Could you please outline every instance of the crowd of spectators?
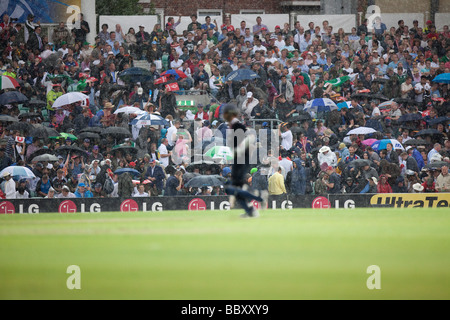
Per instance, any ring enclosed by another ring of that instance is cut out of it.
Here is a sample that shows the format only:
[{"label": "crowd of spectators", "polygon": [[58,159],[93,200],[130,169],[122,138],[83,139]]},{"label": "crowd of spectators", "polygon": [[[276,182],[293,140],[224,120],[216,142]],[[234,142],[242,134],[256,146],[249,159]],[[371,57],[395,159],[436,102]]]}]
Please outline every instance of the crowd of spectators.
[{"label": "crowd of spectators", "polygon": [[[248,175],[249,184],[256,189],[268,188],[271,195],[292,194],[450,192],[449,158],[450,154],[449,127],[449,84],[433,81],[438,75],[450,73],[450,32],[447,25],[439,33],[431,20],[422,28],[417,20],[409,27],[400,19],[397,26],[387,26],[378,19],[373,26],[367,26],[367,19],[349,33],[324,21],[320,26],[307,21],[297,21],[292,29],[287,22],[270,30],[259,17],[251,27],[243,20],[239,26],[232,26],[229,16],[220,24],[208,17],[202,22],[194,14],[187,30],[177,30],[180,21],[170,17],[165,26],[155,25],[152,31],[142,26],[124,31],[120,25],[102,25],[94,43],[87,43],[87,35],[95,31],[82,18],[78,28],[70,30],[62,22],[45,34],[32,15],[23,23],[12,22],[6,13],[0,24],[0,73],[19,82],[19,88],[2,90],[0,97],[9,91],[19,91],[30,100],[22,103],[11,102],[0,105],[0,171],[11,166],[25,166],[37,177],[30,179],[3,173],[0,194],[3,198],[129,197],[134,196],[216,195],[225,194],[222,187],[186,188],[186,181],[197,174],[217,174],[226,179],[231,175],[228,162],[191,164],[194,154],[205,153],[205,142],[213,142],[216,131],[225,132],[226,125],[220,115],[221,105],[235,103],[248,126],[269,131],[269,136],[280,136],[280,145],[270,145],[267,158],[261,160]],[[129,105],[146,112],[164,117],[167,126],[154,125],[137,127],[130,122],[141,113],[116,112]],[[208,95],[210,103],[195,106],[195,111],[180,109],[177,103],[178,92],[166,85],[176,83],[183,94]],[[52,104],[62,95],[74,91],[84,92],[90,99],[53,109]],[[313,99],[330,99],[337,104],[348,103],[344,108],[332,108],[327,112],[306,112]],[[134,67],[136,60],[150,63],[145,78],[121,77],[122,72]],[[258,76],[254,80],[228,81],[227,75],[240,70],[251,70]],[[349,131],[360,127],[376,129],[369,135],[346,135]],[[40,127],[58,131],[58,138],[32,133]],[[170,68],[184,75],[161,81],[161,73]],[[35,157],[44,154],[56,155],[59,161],[34,161]],[[382,147],[371,147],[374,140],[393,139]],[[131,134],[107,134],[114,126]],[[117,172],[122,169],[138,170],[139,176]],[[194,145],[200,141],[200,149]]]}]

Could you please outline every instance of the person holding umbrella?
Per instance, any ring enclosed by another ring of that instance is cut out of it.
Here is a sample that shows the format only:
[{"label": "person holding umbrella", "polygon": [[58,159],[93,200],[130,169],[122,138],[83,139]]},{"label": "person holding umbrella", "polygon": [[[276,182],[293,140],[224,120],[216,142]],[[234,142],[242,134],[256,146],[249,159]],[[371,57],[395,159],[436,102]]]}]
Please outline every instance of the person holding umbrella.
[{"label": "person holding umbrella", "polygon": [[63,88],[62,89],[61,84],[54,84],[53,83],[52,88],[47,94],[47,108],[50,112],[50,115],[53,115],[54,111],[54,110],[52,107],[52,106],[56,99],[65,94],[65,92]]}]

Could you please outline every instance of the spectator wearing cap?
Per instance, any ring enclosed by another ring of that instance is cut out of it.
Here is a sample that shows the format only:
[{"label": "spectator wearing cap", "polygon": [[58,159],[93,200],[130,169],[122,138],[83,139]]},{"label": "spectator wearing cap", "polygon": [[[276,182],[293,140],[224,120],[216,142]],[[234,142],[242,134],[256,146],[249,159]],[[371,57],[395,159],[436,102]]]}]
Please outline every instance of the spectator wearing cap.
[{"label": "spectator wearing cap", "polygon": [[337,165],[337,157],[335,153],[331,151],[330,147],[326,146],[324,146],[319,149],[318,159],[319,163],[320,166],[324,164],[325,163],[330,166],[332,167],[336,167]]},{"label": "spectator wearing cap", "polygon": [[77,189],[74,194],[75,194],[76,198],[92,198],[93,196],[92,192],[88,190],[85,183],[79,183],[77,187]]},{"label": "spectator wearing cap", "polygon": [[70,188],[66,185],[64,185],[61,189],[61,193],[56,197],[59,198],[76,198],[75,194],[71,192],[70,193]]},{"label": "spectator wearing cap", "polygon": [[103,190],[102,184],[100,183],[96,183],[94,186],[93,197],[96,198],[105,198],[107,196],[105,192]]},{"label": "spectator wearing cap", "polygon": [[51,186],[48,192],[47,196],[43,197],[46,199],[54,199],[55,197],[55,189],[52,187]]},{"label": "spectator wearing cap", "polygon": [[15,182],[12,178],[12,176],[10,172],[5,172],[2,177],[4,180],[1,185],[2,190],[5,195],[6,199],[15,199],[16,197],[16,184]]},{"label": "spectator wearing cap", "polygon": [[54,109],[52,107],[52,106],[56,99],[63,95],[65,93],[60,84],[54,84],[53,83],[52,88],[47,94],[47,109],[53,112],[54,112]]},{"label": "spectator wearing cap", "polygon": [[242,110],[244,114],[247,119],[250,119],[254,117],[252,113],[254,108],[259,104],[259,100],[253,97],[253,93],[251,92],[247,92],[247,99],[243,102],[242,106]]}]

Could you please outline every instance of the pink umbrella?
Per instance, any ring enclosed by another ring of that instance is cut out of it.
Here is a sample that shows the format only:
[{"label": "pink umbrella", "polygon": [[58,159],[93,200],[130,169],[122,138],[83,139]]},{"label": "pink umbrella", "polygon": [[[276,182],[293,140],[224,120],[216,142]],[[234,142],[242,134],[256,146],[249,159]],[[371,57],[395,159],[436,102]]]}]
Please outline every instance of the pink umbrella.
[{"label": "pink umbrella", "polygon": [[367,139],[363,141],[362,140],[362,144],[367,145],[365,146],[370,146],[378,140],[376,139]]}]

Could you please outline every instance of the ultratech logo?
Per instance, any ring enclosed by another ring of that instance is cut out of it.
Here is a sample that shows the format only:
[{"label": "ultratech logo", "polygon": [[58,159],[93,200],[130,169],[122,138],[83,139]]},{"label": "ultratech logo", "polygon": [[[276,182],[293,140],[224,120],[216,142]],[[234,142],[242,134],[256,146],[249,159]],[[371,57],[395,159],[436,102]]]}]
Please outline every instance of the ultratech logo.
[{"label": "ultratech logo", "polygon": [[400,194],[396,195],[390,194],[379,194],[375,195],[371,198],[370,203],[373,206],[389,207],[402,208],[436,208],[449,207],[450,203],[450,193],[442,194],[429,194]]}]

